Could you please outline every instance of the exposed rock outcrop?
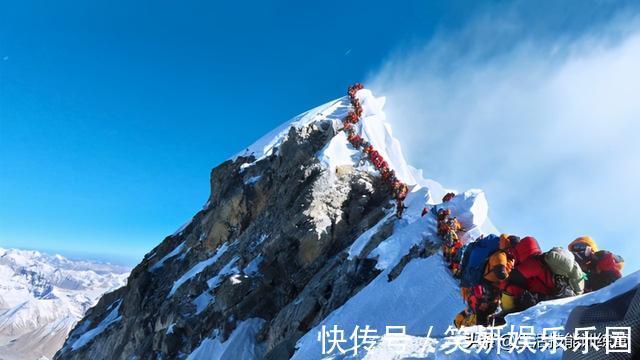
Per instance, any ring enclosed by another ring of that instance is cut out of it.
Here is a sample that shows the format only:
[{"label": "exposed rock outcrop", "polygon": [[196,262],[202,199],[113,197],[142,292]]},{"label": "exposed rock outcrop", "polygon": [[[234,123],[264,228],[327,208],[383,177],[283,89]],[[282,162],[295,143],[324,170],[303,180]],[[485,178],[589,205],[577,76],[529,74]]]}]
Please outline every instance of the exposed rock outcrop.
[{"label": "exposed rock outcrop", "polygon": [[[64,347],[56,354],[56,359],[130,359],[185,358],[210,338],[225,340],[246,319],[261,319],[255,342],[252,353],[267,358],[280,359],[292,356],[296,341],[333,310],[340,306],[376,276],[375,260],[363,258],[349,260],[345,251],[356,238],[394,210],[389,194],[379,178],[357,167],[341,166],[334,169],[322,165],[316,155],[336,134],[335,122],[326,120],[313,122],[301,127],[291,127],[286,138],[274,153],[259,159],[249,156],[226,161],[211,172],[211,195],[207,204],[184,229],[164,240],[133,270],[126,287],[104,296],[71,333]],[[393,225],[389,222],[375,239],[379,242],[389,235]]]}]

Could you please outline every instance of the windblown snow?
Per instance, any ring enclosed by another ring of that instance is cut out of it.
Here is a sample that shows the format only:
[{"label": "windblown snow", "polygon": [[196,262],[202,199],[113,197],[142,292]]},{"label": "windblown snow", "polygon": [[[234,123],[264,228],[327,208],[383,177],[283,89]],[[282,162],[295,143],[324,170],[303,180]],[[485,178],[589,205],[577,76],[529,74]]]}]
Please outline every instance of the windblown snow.
[{"label": "windblown snow", "polygon": [[50,256],[36,251],[30,251],[0,248],[0,359],[36,359],[42,356],[50,358],[63,344],[69,332],[82,317],[86,311],[95,304],[103,294],[125,285],[129,269],[113,265],[84,261],[71,261],[59,255]]}]

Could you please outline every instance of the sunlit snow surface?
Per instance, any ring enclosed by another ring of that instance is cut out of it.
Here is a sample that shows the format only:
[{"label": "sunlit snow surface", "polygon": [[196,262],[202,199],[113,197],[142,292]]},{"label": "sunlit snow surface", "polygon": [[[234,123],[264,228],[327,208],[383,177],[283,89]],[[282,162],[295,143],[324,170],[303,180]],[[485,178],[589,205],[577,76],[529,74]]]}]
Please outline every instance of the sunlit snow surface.
[{"label": "sunlit snow surface", "polygon": [[93,306],[103,294],[125,285],[128,274],[128,269],[114,265],[87,261],[70,260],[58,255],[49,255],[36,251],[9,249],[0,249],[0,358],[5,359],[37,358],[44,354],[50,356],[61,347],[68,333],[89,308]]}]

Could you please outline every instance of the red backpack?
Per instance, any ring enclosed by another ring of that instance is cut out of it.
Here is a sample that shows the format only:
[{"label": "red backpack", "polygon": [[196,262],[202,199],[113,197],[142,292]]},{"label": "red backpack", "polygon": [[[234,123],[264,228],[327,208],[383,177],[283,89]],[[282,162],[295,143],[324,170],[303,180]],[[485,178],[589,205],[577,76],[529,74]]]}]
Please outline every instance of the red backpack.
[{"label": "red backpack", "polygon": [[621,277],[621,271],[624,265],[624,260],[619,256],[612,253],[608,251],[603,250],[596,253],[596,262],[595,267],[601,272],[611,272],[616,273],[617,277]]}]

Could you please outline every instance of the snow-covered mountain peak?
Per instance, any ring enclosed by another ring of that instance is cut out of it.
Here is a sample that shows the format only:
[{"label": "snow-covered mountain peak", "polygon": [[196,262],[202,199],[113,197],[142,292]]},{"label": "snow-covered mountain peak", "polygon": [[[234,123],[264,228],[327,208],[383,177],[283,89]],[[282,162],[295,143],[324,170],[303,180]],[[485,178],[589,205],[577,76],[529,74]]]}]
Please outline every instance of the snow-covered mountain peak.
[{"label": "snow-covered mountain peak", "polygon": [[98,262],[69,260],[60,255],[49,255],[37,251],[0,248],[0,347],[1,359],[23,359],[30,356],[36,358],[42,355],[51,357],[61,345],[69,331],[91,306],[93,306],[104,293],[114,290],[124,285],[128,276],[127,268]]},{"label": "snow-covered mountain peak", "polygon": [[[339,130],[343,127],[343,119],[349,111],[350,107],[349,97],[344,96],[303,113],[284,123],[258,140],[233,158],[234,159],[240,156],[254,156],[256,159],[254,163],[272,154],[287,138],[289,132],[292,127],[299,129],[314,123],[330,123],[336,131],[336,135],[318,155],[323,165],[335,170],[337,166],[349,166],[366,168],[373,172],[372,166],[360,161],[361,153],[352,149],[347,140],[345,133]],[[357,99],[361,102],[363,109],[362,118],[356,128],[357,133],[371,144],[387,161],[391,169],[395,171],[398,178],[409,185],[424,184],[428,181],[422,178],[421,172],[409,166],[404,157],[399,141],[393,137],[390,124],[386,122],[386,116],[383,109],[386,99],[382,97],[377,97],[368,89],[361,89],[356,94]],[[251,164],[245,164],[244,169]]]},{"label": "snow-covered mountain peak", "polygon": [[[171,358],[195,360],[224,358],[269,359],[324,359],[318,338],[323,326],[337,326],[348,332],[365,325],[382,331],[387,326],[404,326],[407,334],[418,339],[431,324],[440,336],[464,306],[458,284],[443,260],[435,215],[424,207],[448,208],[466,230],[463,240],[475,239],[482,234],[497,233],[488,216],[489,202],[482,190],[453,191],[423,177],[421,172],[408,165],[385,117],[384,100],[365,88],[299,115],[275,129],[236,156],[211,170],[211,194],[206,206],[175,233],[165,238],[133,271],[126,286],[102,298],[71,333],[65,345],[57,354],[56,359],[82,359],[108,356],[122,359]],[[354,358],[392,359],[382,338],[370,354],[358,353]],[[398,178],[411,189],[400,202],[404,211],[398,218]],[[348,113],[362,106],[358,122]],[[452,191],[456,197],[442,204],[443,195]],[[362,162],[364,147],[369,158]],[[384,181],[390,179],[391,168],[397,179]],[[378,154],[389,167],[382,166]]]}]

